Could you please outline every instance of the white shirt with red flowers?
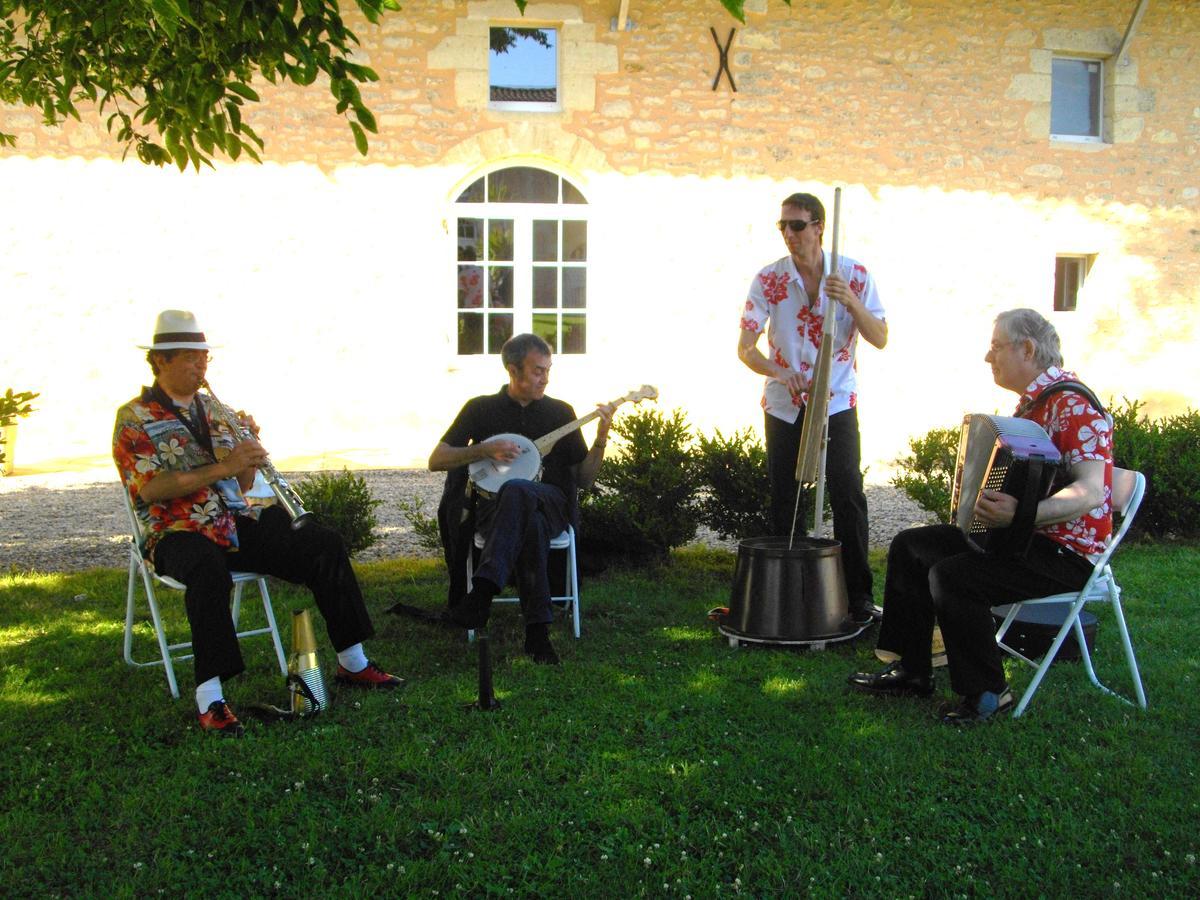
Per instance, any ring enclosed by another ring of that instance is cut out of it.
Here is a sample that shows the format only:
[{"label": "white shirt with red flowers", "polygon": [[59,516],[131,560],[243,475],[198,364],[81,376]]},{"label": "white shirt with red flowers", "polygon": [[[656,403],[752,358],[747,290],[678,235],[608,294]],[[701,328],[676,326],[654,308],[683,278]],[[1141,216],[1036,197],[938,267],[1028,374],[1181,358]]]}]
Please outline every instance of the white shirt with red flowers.
[{"label": "white shirt with red flowers", "polygon": [[[823,289],[816,298],[809,298],[790,254],[765,267],[753,279],[739,325],[744,330],[759,334],[766,328],[768,341],[767,356],[778,364],[812,377],[822,337],[826,303],[836,303],[834,342],[835,353],[831,374],[829,413],[833,414],[857,407],[856,356],[858,330],[849,311],[842,305],[828,299]],[[874,280],[866,269],[855,260],[841,255],[839,259],[839,273],[869,312],[878,318],[886,318]],[[767,377],[761,403],[766,412],[782,420],[794,423],[808,398],[807,392],[792,394],[783,381]]]},{"label": "white shirt with red flowers", "polygon": [[[1086,460],[1104,461],[1104,490],[1102,503],[1074,520],[1040,527],[1037,531],[1094,563],[1104,551],[1112,533],[1111,501],[1113,460],[1111,420],[1097,409],[1081,394],[1067,389],[1055,394],[1028,413],[1026,417],[1041,424],[1063,456],[1063,464],[1069,467]],[[1050,384],[1061,381],[1080,381],[1074,374],[1052,366],[1043,372],[1028,386],[1018,402],[1018,410],[1027,403],[1034,402]]]}]

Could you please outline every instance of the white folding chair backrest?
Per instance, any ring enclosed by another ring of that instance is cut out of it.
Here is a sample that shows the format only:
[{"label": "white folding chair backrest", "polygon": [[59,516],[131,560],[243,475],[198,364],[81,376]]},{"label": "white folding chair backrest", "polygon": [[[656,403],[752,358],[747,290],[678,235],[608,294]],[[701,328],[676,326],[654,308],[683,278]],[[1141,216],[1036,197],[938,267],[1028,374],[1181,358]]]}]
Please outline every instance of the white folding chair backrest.
[{"label": "white folding chair backrest", "polygon": [[[186,586],[174,578],[156,573],[150,562],[143,558],[141,550],[144,538],[141,520],[137,516],[125,485],[121,483],[120,488],[129,520],[131,532],[123,656],[126,663],[133,667],[163,666],[172,696],[178,700],[179,692],[173,663],[193,658],[189,652],[192,642],[168,643],[163,625],[155,588],[158,583],[174,590],[185,591]],[[265,576],[249,572],[230,572],[234,585],[232,617],[236,629],[239,618],[243,590],[246,583],[256,582],[264,610],[266,626],[237,632],[238,639],[263,634],[271,634],[281,674],[287,675],[286,662]],[[149,608],[159,648],[159,658],[139,661],[133,657],[133,634],[135,613],[136,587],[140,580]]]},{"label": "white folding chair backrest", "polygon": [[[563,606],[565,613],[570,615],[572,619],[574,638],[579,639],[581,631],[581,620],[576,539],[574,527],[568,524],[568,529],[549,540],[550,550],[562,550],[566,552],[566,564],[564,593],[551,596],[551,603]],[[467,591],[471,589],[474,567],[473,553],[468,553],[466,561]],[[476,531],[473,542],[475,549],[482,549],[486,542],[483,535]],[[494,602],[519,602],[519,598],[514,596],[505,596],[503,593],[494,598]],[[473,632],[469,632],[469,638],[473,640]]]},{"label": "white folding chair backrest", "polygon": [[[1084,666],[1090,681],[1098,688],[1132,705],[1132,701],[1101,683],[1095,671],[1079,615],[1087,603],[1106,602],[1112,607],[1137,700],[1137,705],[1144,709],[1147,703],[1121,602],[1121,589],[1115,580],[1110,561],[1131,526],[1144,497],[1146,482],[1144,475],[1137,471],[1113,468],[1112,503],[1114,511],[1121,513],[1122,521],[1094,566],[1089,579],[1080,591],[1032,599],[1012,604],[997,632],[996,639],[1002,650],[1035,668],[1035,673],[1014,712],[1014,717],[1022,714],[1040,685],[1069,633],[1074,632]],[[1004,642],[1004,638],[1021,607],[1052,603],[1071,605],[1068,614],[1050,647],[1040,662],[1028,658]]]}]

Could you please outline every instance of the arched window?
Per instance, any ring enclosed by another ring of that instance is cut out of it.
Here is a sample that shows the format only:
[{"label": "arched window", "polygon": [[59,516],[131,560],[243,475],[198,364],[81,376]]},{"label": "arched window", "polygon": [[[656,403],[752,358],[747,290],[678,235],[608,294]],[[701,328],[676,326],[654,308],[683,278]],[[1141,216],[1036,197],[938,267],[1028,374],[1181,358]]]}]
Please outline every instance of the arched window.
[{"label": "arched window", "polygon": [[582,193],[566,179],[543,169],[520,166],[493,171],[473,182],[457,199],[457,351],[459,355],[498,354],[504,341],[515,333],[530,331],[544,338],[556,353],[585,353],[586,349],[587,202]]}]

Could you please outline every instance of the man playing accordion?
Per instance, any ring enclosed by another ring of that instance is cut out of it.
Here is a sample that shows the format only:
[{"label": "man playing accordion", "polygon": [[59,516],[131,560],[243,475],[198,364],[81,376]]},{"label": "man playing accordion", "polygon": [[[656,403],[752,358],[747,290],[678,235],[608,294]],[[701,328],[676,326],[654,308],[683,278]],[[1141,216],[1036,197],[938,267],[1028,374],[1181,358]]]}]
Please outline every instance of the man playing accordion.
[{"label": "man playing accordion", "polygon": [[[1111,534],[1112,435],[1110,418],[1078,390],[1050,388],[1058,382],[1078,381],[1072,373],[1063,371],[1059,337],[1051,323],[1033,309],[1015,309],[996,317],[990,349],[985,356],[997,384],[1021,396],[1015,415],[1038,422],[1062,455],[1066,483],[1037,504],[1032,538],[1024,555],[982,553],[969,544],[963,531],[951,524],[908,529],[895,537],[889,550],[878,648],[900,656],[879,673],[858,672],[848,678],[852,687],[873,694],[930,696],[934,689],[931,655],[934,621],[940,625],[946,650],[952,690],[962,697],[961,703],[942,717],[948,725],[987,721],[1013,705],[995,635],[991,606],[1082,588]],[[1017,511],[1017,498],[999,491],[983,490],[974,509],[975,518],[989,528],[1010,526]]]}]

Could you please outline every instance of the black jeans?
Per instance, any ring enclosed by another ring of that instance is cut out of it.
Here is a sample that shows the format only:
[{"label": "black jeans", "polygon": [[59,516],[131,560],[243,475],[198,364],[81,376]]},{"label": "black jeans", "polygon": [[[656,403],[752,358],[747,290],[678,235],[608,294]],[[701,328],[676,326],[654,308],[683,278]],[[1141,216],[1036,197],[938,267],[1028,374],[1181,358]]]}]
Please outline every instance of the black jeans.
[{"label": "black jeans", "polygon": [[904,530],[891,542],[884,591],[884,614],[878,641],[878,648],[898,653],[905,670],[920,675],[930,675],[932,632],[936,620],[940,625],[947,654],[952,690],[969,697],[985,691],[999,692],[1005,685],[1001,651],[995,641],[996,627],[990,607],[1036,597],[1081,589],[1092,572],[1092,563],[1049,539],[1036,533],[1024,558],[988,554],[975,550],[957,527],[945,524]]},{"label": "black jeans", "polygon": [[239,515],[236,520],[240,548],[226,550],[196,532],[172,532],[159,540],[153,551],[155,569],[186,584],[185,603],[192,634],[195,678],[197,685],[213,677],[229,678],[245,670],[230,607],[231,570],[257,572],[308,586],[322,615],[334,650],[341,651],[375,634],[342,539],[335,531],[312,521],[294,531],[289,516],[277,507],[268,507],[257,520]]},{"label": "black jeans", "polygon": [[481,501],[477,509],[476,529],[486,537],[474,577],[486,579],[502,589],[515,572],[518,592],[526,625],[549,623],[553,620],[548,572],[549,541],[563,532],[569,524],[567,499],[560,488],[544,483],[515,479],[504,484],[495,500]]},{"label": "black jeans", "polygon": [[[830,416],[826,465],[826,478],[833,517],[833,536],[841,545],[841,556],[849,604],[852,610],[861,609],[872,602],[873,579],[868,560],[868,514],[860,465],[860,435],[856,409],[850,409]],[[776,535],[791,534],[797,487],[795,470],[806,407],[802,409],[795,423],[788,423],[770,414],[765,414],[765,433],[768,468],[771,490],[771,520]],[[806,531],[801,522],[797,523],[798,531]]]}]

